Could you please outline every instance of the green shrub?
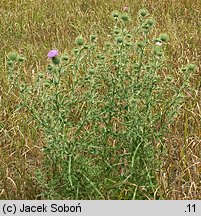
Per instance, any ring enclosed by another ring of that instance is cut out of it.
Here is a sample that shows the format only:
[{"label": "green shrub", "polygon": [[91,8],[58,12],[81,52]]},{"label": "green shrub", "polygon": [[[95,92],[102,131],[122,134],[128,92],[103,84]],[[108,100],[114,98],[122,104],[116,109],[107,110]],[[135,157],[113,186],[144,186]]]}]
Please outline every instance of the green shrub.
[{"label": "green shrub", "polygon": [[[42,189],[42,198],[47,199],[142,199],[153,198],[154,194],[157,189],[157,172],[160,167],[160,161],[156,160],[158,154],[162,154],[165,149],[163,145],[164,136],[177,113],[177,108],[182,102],[182,90],[187,86],[191,71],[196,67],[192,64],[180,71],[183,78],[180,86],[176,85],[173,78],[169,78],[168,74],[163,75],[163,71],[166,67],[165,50],[168,40],[168,36],[164,34],[160,36],[161,41],[157,41],[150,36],[154,26],[154,20],[148,17],[148,10],[140,10],[139,15],[139,26],[128,30],[125,22],[130,20],[128,14],[112,13],[115,24],[111,41],[106,41],[103,47],[98,46],[95,41],[97,37],[92,35],[88,41],[82,37],[76,38],[76,45],[71,54],[65,54],[60,57],[57,51],[53,50],[52,61],[47,67],[46,72],[40,72],[30,86],[22,74],[19,62],[10,63],[13,58],[8,61],[10,83],[18,90],[18,95],[22,100],[20,107],[24,107],[29,111],[44,135],[45,146],[42,150],[44,155],[43,166],[37,169],[36,176],[38,183]],[[17,62],[16,55],[11,54]]]}]

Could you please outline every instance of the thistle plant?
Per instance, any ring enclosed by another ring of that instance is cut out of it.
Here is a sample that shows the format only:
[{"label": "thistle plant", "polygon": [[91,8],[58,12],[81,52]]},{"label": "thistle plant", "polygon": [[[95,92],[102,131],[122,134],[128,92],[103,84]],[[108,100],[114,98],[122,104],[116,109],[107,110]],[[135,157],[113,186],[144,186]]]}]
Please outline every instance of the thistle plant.
[{"label": "thistle plant", "polygon": [[[37,124],[38,128],[43,132],[45,144],[43,150],[44,158],[42,166],[36,172],[36,178],[42,190],[42,198],[55,199],[125,199],[142,199],[153,198],[157,188],[157,172],[160,168],[160,161],[156,161],[157,155],[165,152],[164,139],[168,127],[174,120],[183,99],[183,91],[188,86],[191,75],[196,66],[191,64],[179,70],[182,78],[180,86],[176,85],[173,78],[168,75],[163,76],[163,71],[166,67],[165,49],[170,40],[166,34],[162,34],[155,38],[150,38],[155,27],[155,20],[151,18],[148,11],[144,9],[139,12],[138,19],[139,23],[137,27],[129,29],[126,24],[131,21],[130,15],[126,12],[121,13],[117,11],[112,12],[114,28],[111,32],[111,41],[105,41],[103,48],[97,45],[98,38],[94,33],[87,39],[79,35],[75,40],[75,47],[71,53],[60,56],[57,50],[53,50],[48,53],[50,63],[44,73],[39,73],[31,85],[25,82],[25,78],[17,76],[13,84],[19,91],[19,95],[22,99],[21,107],[25,107],[30,113]],[[15,54],[10,53],[8,63],[9,75],[20,74],[13,70],[13,63],[17,58]],[[16,70],[20,71],[20,64]]]}]

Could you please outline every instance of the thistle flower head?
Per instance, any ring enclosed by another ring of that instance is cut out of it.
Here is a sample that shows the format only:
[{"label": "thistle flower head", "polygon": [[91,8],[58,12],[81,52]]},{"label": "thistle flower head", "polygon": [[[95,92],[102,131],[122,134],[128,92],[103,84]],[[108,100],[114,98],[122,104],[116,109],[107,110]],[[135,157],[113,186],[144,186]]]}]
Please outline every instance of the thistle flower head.
[{"label": "thistle flower head", "polygon": [[131,47],[132,45],[132,43],[131,42],[127,42],[124,44],[128,47]]},{"label": "thistle flower head", "polygon": [[97,37],[95,34],[94,34],[90,36],[90,40],[91,42],[95,42]]},{"label": "thistle flower head", "polygon": [[72,52],[75,56],[76,55],[79,53],[79,49],[75,48],[72,50]]},{"label": "thistle flower head", "polygon": [[76,45],[80,46],[84,45],[84,40],[82,36],[78,36],[80,37],[77,37],[75,41]]},{"label": "thistle flower head", "polygon": [[18,57],[18,54],[15,52],[10,52],[8,56],[11,61],[16,61]]},{"label": "thistle flower head", "polygon": [[125,13],[121,14],[121,19],[126,22],[127,21],[129,20],[129,16],[128,13]]},{"label": "thistle flower head", "polygon": [[7,63],[9,66],[13,65],[13,62],[10,58],[7,62]]},{"label": "thistle flower head", "polygon": [[160,40],[164,42],[168,41],[168,39],[169,39],[167,34],[161,34],[160,36]]},{"label": "thistle flower head", "polygon": [[158,41],[155,43],[155,45],[160,46],[162,46],[162,42]]},{"label": "thistle flower head", "polygon": [[154,25],[155,24],[155,20],[151,18],[149,18],[148,20],[147,18],[147,23],[150,27]]},{"label": "thistle flower head", "polygon": [[111,43],[107,42],[106,41],[105,45],[108,49],[111,45]]},{"label": "thistle flower head", "polygon": [[187,67],[183,66],[181,69],[183,73],[184,72],[187,71]]},{"label": "thistle flower head", "polygon": [[112,15],[114,18],[118,18],[119,16],[119,12],[118,11],[114,11],[113,10]]},{"label": "thistle flower head", "polygon": [[142,26],[143,29],[148,30],[149,30],[150,26],[148,23],[143,23]]},{"label": "thistle flower head", "polygon": [[159,38],[155,38],[154,41],[155,43],[159,42],[162,43],[161,39]]},{"label": "thistle flower head", "polygon": [[89,68],[89,74],[94,74],[95,73],[95,69],[93,68]]},{"label": "thistle flower head", "polygon": [[147,16],[148,14],[148,10],[146,9],[142,9],[139,11],[139,15],[143,17]]},{"label": "thistle flower head", "polygon": [[115,34],[119,34],[120,33],[120,29],[116,28],[115,27],[114,32]]},{"label": "thistle flower head", "polygon": [[56,56],[52,58],[52,62],[56,65],[60,63],[60,58],[57,56]]},{"label": "thistle flower head", "polygon": [[129,7],[127,6],[125,6],[121,9],[125,12],[128,12],[129,11]]},{"label": "thistle flower head", "polygon": [[137,44],[138,47],[141,48],[145,46],[145,43],[142,41],[138,41]]},{"label": "thistle flower head", "polygon": [[40,79],[44,78],[44,74],[43,73],[39,73],[38,76],[39,80]]},{"label": "thistle flower head", "polygon": [[69,58],[67,54],[65,54],[62,56],[62,60],[67,61],[68,61]]},{"label": "thistle flower head", "polygon": [[122,43],[123,41],[123,37],[119,36],[119,38],[118,36],[116,40],[117,42],[118,43]]},{"label": "thistle flower head", "polygon": [[57,56],[58,56],[58,51],[56,50],[52,50],[50,51],[49,51],[47,56],[49,57],[47,58],[53,58]]},{"label": "thistle flower head", "polygon": [[86,50],[89,49],[89,45],[85,44],[83,48]]},{"label": "thistle flower head", "polygon": [[127,38],[132,38],[132,34],[127,34],[127,36],[126,34]]},{"label": "thistle flower head", "polygon": [[25,61],[25,57],[23,56],[19,56],[18,58],[19,62],[21,62]]},{"label": "thistle flower head", "polygon": [[192,64],[190,64],[187,66],[188,70],[193,71],[196,69],[196,65],[191,63]]}]

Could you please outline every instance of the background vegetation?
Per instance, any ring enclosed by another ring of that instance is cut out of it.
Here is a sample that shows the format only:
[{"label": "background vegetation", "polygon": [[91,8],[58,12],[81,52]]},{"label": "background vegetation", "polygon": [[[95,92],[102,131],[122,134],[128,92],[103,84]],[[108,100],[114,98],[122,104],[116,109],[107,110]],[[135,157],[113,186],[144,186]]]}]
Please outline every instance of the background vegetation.
[{"label": "background vegetation", "polygon": [[[23,113],[15,112],[15,108],[17,103],[16,98],[9,95],[7,91],[8,88],[6,80],[7,74],[5,57],[8,52],[15,50],[24,55],[27,59],[24,68],[25,74],[34,76],[38,71],[42,71],[47,62],[47,53],[51,48],[56,48],[61,52],[69,52],[74,46],[74,40],[78,35],[82,35],[87,38],[92,32],[97,34],[99,37],[98,43],[102,44],[107,40],[113,26],[110,15],[113,10],[117,10],[122,11],[123,6],[128,6],[132,19],[132,24],[135,24],[137,14],[140,8],[146,7],[156,20],[156,34],[167,33],[170,37],[167,50],[167,58],[170,66],[163,72],[168,71],[175,78],[179,81],[178,67],[189,62],[195,62],[198,67],[191,80],[191,90],[187,91],[185,97],[185,101],[180,108],[180,114],[174,122],[169,128],[168,135],[164,138],[167,149],[167,154],[162,158],[163,164],[162,168],[157,175],[160,193],[163,199],[201,199],[201,194],[201,118],[200,102],[201,96],[201,81],[200,77],[201,59],[201,13],[200,15],[201,2],[198,0],[187,1],[189,0],[139,1],[103,1],[90,0],[86,1],[48,0],[25,0],[1,0],[0,5],[0,36],[1,40],[0,53],[0,78],[1,82],[0,89],[0,187],[0,195],[1,199],[36,199],[38,194],[40,194],[40,188],[36,183],[35,178],[35,171],[36,167],[40,167],[43,155],[41,149],[44,144],[42,133],[36,129],[34,121],[28,124],[28,113]],[[126,192],[124,191],[121,198],[126,199]]]}]

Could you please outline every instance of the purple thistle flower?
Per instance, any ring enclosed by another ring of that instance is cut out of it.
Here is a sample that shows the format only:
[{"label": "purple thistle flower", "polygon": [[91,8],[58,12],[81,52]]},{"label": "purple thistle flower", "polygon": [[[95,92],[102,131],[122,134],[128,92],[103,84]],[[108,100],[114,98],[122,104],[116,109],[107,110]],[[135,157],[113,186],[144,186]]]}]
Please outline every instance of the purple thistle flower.
[{"label": "purple thistle flower", "polygon": [[121,9],[125,12],[128,12],[129,11],[129,7],[127,6],[125,6]]},{"label": "purple thistle flower", "polygon": [[56,50],[52,50],[50,51],[49,51],[47,56],[49,57],[47,58],[53,58],[57,56],[58,55],[58,51]]},{"label": "purple thistle flower", "polygon": [[155,43],[157,46],[162,46],[162,42],[159,42],[159,41]]}]

